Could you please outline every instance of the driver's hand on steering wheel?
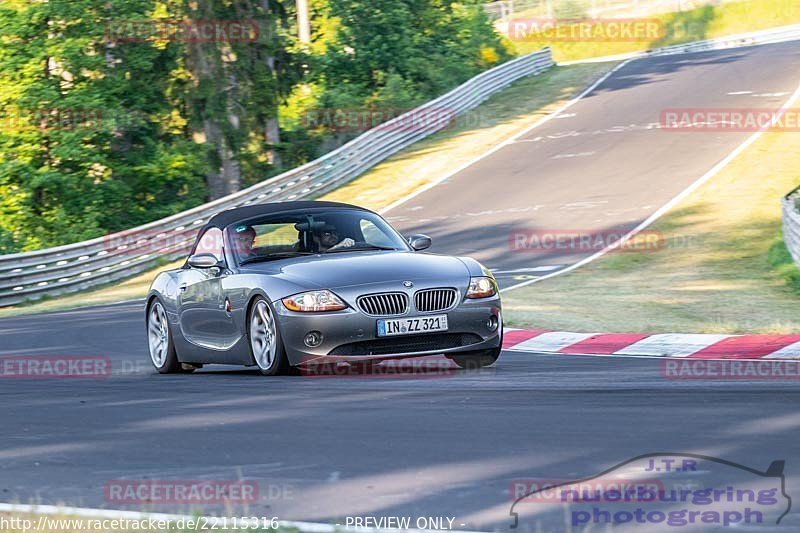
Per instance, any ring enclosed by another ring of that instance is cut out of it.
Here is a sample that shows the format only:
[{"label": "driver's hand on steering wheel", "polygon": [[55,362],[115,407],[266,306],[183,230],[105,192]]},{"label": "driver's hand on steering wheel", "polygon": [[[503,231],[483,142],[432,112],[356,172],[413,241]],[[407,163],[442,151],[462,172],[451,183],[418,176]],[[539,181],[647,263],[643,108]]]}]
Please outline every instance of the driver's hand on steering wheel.
[{"label": "driver's hand on steering wheel", "polygon": [[355,245],[355,241],[351,238],[346,238],[341,241],[335,245],[330,248],[331,249],[347,248],[352,247]]}]

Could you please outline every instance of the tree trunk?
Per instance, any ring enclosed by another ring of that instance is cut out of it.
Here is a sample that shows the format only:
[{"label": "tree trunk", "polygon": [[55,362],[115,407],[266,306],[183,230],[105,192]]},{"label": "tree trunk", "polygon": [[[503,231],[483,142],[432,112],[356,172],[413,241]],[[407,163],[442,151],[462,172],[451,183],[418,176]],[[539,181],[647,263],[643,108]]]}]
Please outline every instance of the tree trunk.
[{"label": "tree trunk", "polygon": [[[280,135],[279,124],[277,116],[278,110],[276,105],[271,111],[270,116],[263,121],[263,129],[264,141],[266,145],[266,158],[274,168],[281,168],[283,165],[282,159],[276,147],[280,142]],[[269,16],[265,23],[264,34],[263,39],[271,45],[274,45],[274,41],[276,37],[275,21],[273,16]],[[264,62],[274,78],[278,76],[275,65],[275,57],[269,54],[264,60]],[[265,13],[272,15],[272,9],[269,0],[261,0],[261,6]]]},{"label": "tree trunk", "polygon": [[280,133],[278,119],[277,117],[267,118],[264,130],[264,135],[265,141],[269,146],[266,156],[268,161],[276,168],[281,168],[283,165],[282,159],[280,154],[274,147],[280,143]]},{"label": "tree trunk", "polygon": [[[241,190],[242,173],[236,146],[232,142],[240,128],[244,126],[240,116],[234,111],[237,107],[236,99],[239,94],[239,84],[232,67],[218,43],[206,43],[198,42],[187,45],[189,50],[187,65],[194,76],[199,89],[198,94],[202,95],[195,100],[195,105],[203,119],[203,129],[206,141],[210,148],[211,165],[206,177],[209,199],[212,200]],[[214,20],[212,0],[201,0],[198,4],[193,18],[204,20]]]},{"label": "tree trunk", "polygon": [[213,147],[212,164],[210,169],[206,176],[206,181],[208,189],[208,195],[210,200],[216,199],[238,191],[241,186],[241,170],[239,162],[235,159],[235,155],[229,146],[218,124],[212,120],[205,120],[204,125],[204,131],[207,143]]}]

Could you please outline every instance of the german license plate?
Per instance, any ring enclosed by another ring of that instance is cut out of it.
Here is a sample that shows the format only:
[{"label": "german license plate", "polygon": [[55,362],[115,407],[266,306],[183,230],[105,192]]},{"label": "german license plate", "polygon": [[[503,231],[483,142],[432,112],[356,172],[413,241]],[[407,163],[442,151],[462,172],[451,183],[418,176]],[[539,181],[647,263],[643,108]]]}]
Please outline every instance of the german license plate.
[{"label": "german license plate", "polygon": [[381,319],[377,320],[378,336],[381,337],[443,331],[448,330],[447,315],[432,315],[434,316],[416,317],[411,317],[396,319]]}]

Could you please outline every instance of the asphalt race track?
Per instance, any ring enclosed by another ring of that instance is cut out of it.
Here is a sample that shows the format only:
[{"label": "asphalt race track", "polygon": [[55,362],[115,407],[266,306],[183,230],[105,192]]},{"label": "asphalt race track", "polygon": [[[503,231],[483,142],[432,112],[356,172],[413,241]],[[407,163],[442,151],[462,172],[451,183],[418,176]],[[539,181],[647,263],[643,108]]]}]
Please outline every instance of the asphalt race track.
[{"label": "asphalt race track", "polygon": [[[113,479],[256,480],[262,500],[248,508],[204,510],[312,521],[342,521],[345,516],[455,517],[455,529],[509,530],[512,481],[524,479],[577,479],[591,476],[627,459],[650,452],[692,452],[719,457],[764,471],[773,460],[786,459],[787,494],[800,494],[797,445],[800,393],[794,382],[673,381],[662,378],[659,360],[594,358],[505,353],[494,369],[393,376],[302,377],[264,378],[252,371],[210,366],[192,375],[160,376],[150,370],[141,302],[0,320],[0,356],[87,355],[111,358],[112,375],[92,380],[1,379],[0,500],[143,510],[141,506],[111,505],[104,498],[103,486]],[[549,256],[508,252],[508,234],[518,228],[599,229],[635,225],[708,170],[751,133],[698,134],[666,132],[641,126],[658,122],[662,107],[780,107],[796,88],[800,66],[800,42],[761,47],[642,60],[629,64],[560,117],[389,213],[403,231],[419,230],[434,236],[435,251],[472,255],[500,270],[571,264],[583,254]],[[522,531],[563,531],[565,517],[533,506],[520,509]],[[780,525],[788,530],[800,527],[797,505]],[[189,511],[184,506],[151,506],[152,511]]]},{"label": "asphalt race track", "polygon": [[432,251],[474,256],[494,271],[502,287],[559,270],[599,250],[593,246],[562,249],[554,247],[512,252],[514,234],[537,232],[541,237],[569,230],[611,238],[634,227],[700,177],[753,134],[749,132],[707,133],[667,131],[658,127],[662,110],[680,108],[752,108],[778,110],[797,89],[800,82],[800,44],[792,43],[654,58],[630,62],[557,118],[546,123],[443,182],[386,213],[388,220],[405,233],[425,233],[433,237]]},{"label": "asphalt race track", "polygon": [[[112,479],[255,479],[266,502],[249,508],[248,514],[320,521],[350,516],[455,516],[455,527],[509,530],[512,481],[522,479],[573,479],[589,476],[639,454],[662,451],[694,452],[718,456],[758,469],[766,469],[772,460],[787,459],[788,494],[800,494],[796,464],[799,392],[794,383],[754,382],[669,381],[661,377],[658,360],[537,356],[506,352],[495,368],[476,372],[412,374],[398,377],[292,377],[268,379],[246,370],[206,369],[194,375],[160,376],[150,371],[141,324],[141,303],[3,320],[0,331],[5,343],[2,354],[104,355],[113,359],[114,375],[100,380],[4,380],[0,389],[3,421],[0,473],[2,500],[119,508],[104,502],[103,486]],[[522,530],[534,530],[538,519],[546,531],[562,529],[563,517],[521,515]],[[798,514],[785,518],[787,527],[800,525]],[[187,509],[157,506],[154,511]],[[539,511],[533,504],[522,513]]]}]

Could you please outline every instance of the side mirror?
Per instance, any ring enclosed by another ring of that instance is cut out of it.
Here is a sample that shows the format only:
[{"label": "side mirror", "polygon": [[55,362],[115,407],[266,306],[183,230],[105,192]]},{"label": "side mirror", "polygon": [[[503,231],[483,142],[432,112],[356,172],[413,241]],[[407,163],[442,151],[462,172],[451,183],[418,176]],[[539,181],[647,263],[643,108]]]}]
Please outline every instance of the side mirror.
[{"label": "side mirror", "polygon": [[212,254],[205,253],[201,253],[190,256],[187,261],[188,265],[194,268],[207,269],[221,266],[220,265],[220,261]]},{"label": "side mirror", "polygon": [[425,235],[421,234],[416,234],[408,237],[408,242],[412,248],[416,251],[420,251],[428,248],[431,246],[432,242],[431,238]]}]

